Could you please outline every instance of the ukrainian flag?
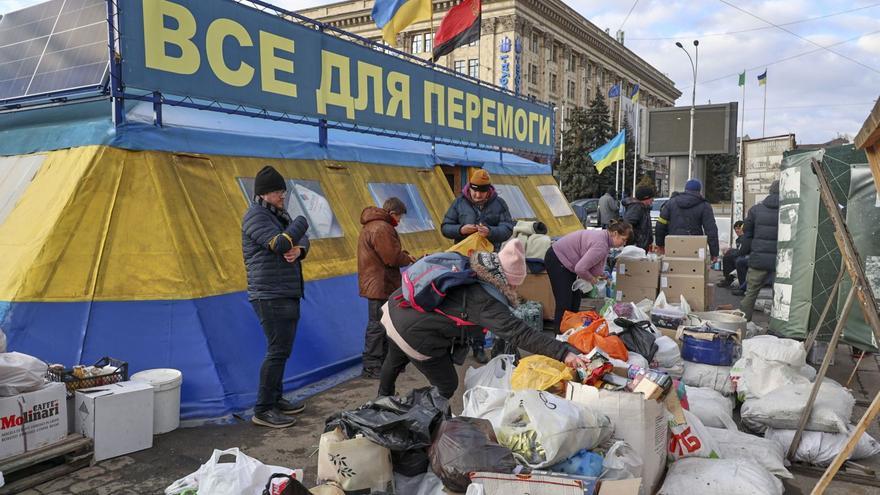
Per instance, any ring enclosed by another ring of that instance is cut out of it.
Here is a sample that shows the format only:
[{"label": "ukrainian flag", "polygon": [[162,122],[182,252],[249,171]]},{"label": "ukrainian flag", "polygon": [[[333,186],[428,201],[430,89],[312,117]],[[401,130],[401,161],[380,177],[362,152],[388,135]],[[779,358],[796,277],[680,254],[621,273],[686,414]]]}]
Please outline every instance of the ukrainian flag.
[{"label": "ukrainian flag", "polygon": [[625,142],[626,144],[625,130],[621,130],[612,140],[588,154],[593,161],[598,172],[601,174],[604,169],[613,162],[624,159],[625,155]]},{"label": "ukrainian flag", "polygon": [[414,22],[431,20],[432,14],[432,0],[376,0],[372,12],[372,16],[378,27],[383,30],[383,38],[386,43],[392,46],[396,45],[396,38],[398,33]]}]

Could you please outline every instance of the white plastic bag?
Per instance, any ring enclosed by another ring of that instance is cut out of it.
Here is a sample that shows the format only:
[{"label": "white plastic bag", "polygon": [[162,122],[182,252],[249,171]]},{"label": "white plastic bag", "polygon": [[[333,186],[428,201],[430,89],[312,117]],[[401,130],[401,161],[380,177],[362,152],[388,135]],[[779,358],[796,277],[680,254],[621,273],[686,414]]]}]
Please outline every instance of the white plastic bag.
[{"label": "white plastic bag", "polygon": [[399,494],[416,495],[448,495],[440,479],[430,470],[428,472],[412,477],[407,477],[395,472],[395,492]]},{"label": "white plastic bag", "polygon": [[[746,400],[741,409],[742,424],[755,432],[762,432],[768,427],[779,429],[796,429],[810,394],[813,384],[809,383],[801,385],[786,386],[773,391],[762,398]],[[806,425],[806,430],[833,433],[847,433],[855,400],[850,392],[832,380],[823,380],[818,393],[809,419]]]},{"label": "white plastic bag", "polygon": [[606,452],[603,459],[603,469],[599,479],[606,480],[615,480],[630,479],[640,477],[642,473],[643,459],[629,444],[624,441],[616,441]]},{"label": "white plastic bag", "polygon": [[496,431],[501,427],[504,410],[505,405],[509,397],[513,395],[513,391],[479,386],[466,390],[463,395],[463,410],[461,415],[465,417],[480,418],[488,420]]},{"label": "white plastic bag", "polygon": [[[165,495],[176,495],[186,490],[196,490],[200,493],[209,493],[213,495],[261,495],[264,488],[272,474],[277,473],[291,475],[302,481],[302,470],[294,470],[278,466],[265,465],[259,461],[244,454],[237,447],[225,450],[214,450],[210,459],[195,472],[174,482],[165,489]],[[220,462],[222,456],[230,456],[234,458],[234,462]]]},{"label": "white plastic bag", "polygon": [[685,384],[690,386],[711,388],[725,395],[730,395],[734,393],[734,387],[730,377],[731,367],[709,365],[700,363],[685,361],[682,380]]},{"label": "white plastic bag", "polygon": [[671,465],[658,495],[783,495],[783,483],[760,465],[751,460],[735,459],[719,459],[688,458],[677,461]]},{"label": "white plastic bag", "polygon": [[646,370],[650,368],[650,365],[645,357],[635,352],[628,352],[628,358],[627,363],[628,365],[637,366],[642,369]]},{"label": "white plastic bag", "polygon": [[674,340],[665,335],[661,335],[654,340],[658,348],[654,356],[654,359],[661,368],[675,368],[683,365],[684,360],[682,359],[680,349]]},{"label": "white plastic bag", "polygon": [[672,413],[667,413],[669,420],[669,428],[671,436],[668,446],[668,460],[673,461],[688,457],[719,458],[721,450],[716,441],[709,434],[706,428],[698,418],[688,410],[683,410],[686,421],[684,424],[677,424]]},{"label": "white plastic bag", "polygon": [[348,439],[339,427],[334,430],[322,433],[319,443],[317,477],[319,483],[325,481],[335,481],[346,491],[372,490],[384,492],[392,488],[394,478],[390,450],[362,436]]},{"label": "white plastic bag", "polygon": [[552,465],[570,457],[582,449],[592,449],[611,436],[613,427],[609,418],[585,405],[567,400],[546,392],[531,390],[523,390],[513,394],[507,401],[504,409],[501,428],[495,429],[500,444],[511,449],[518,461],[532,468],[539,468]]},{"label": "white plastic bag", "polygon": [[465,374],[464,382],[466,391],[478,386],[509,390],[511,389],[511,377],[513,373],[515,357],[514,355],[498,355],[481,367],[477,368],[469,367]]},{"label": "white plastic bag", "polygon": [[790,479],[794,477],[786,468],[787,462],[785,458],[785,452],[779,443],[769,439],[734,430],[706,427],[709,433],[721,447],[721,457],[725,459],[747,459],[756,461],[771,473],[781,478]]},{"label": "white plastic bag", "polygon": [[641,260],[647,259],[647,254],[645,250],[634,245],[629,245],[624,247],[623,247],[617,257],[618,260],[624,259],[628,259]]},{"label": "white plastic bag", "polygon": [[[824,467],[829,465],[845,446],[851,434],[854,427],[850,426],[846,433],[831,433],[808,431],[804,431],[798,448],[795,454],[795,460],[797,461]],[[864,433],[859,440],[849,459],[858,460],[880,454],[880,443],[868,434]],[[764,438],[774,440],[787,453],[795,434],[795,430],[767,428]]]},{"label": "white plastic bag", "polygon": [[736,431],[738,428],[732,417],[732,413],[735,405],[732,397],[726,397],[714,389],[699,387],[686,386],[686,394],[690,412],[697,416],[706,427],[721,428],[725,428]]},{"label": "white plastic bag", "polygon": [[0,353],[0,397],[9,397],[39,389],[45,384],[48,367],[46,363],[32,356],[17,352]]}]

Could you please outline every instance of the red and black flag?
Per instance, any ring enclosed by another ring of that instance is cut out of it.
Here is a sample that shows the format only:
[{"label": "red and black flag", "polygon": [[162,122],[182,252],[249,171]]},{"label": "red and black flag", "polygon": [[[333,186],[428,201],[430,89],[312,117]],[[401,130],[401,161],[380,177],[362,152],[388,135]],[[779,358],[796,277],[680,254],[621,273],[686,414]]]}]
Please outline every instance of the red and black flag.
[{"label": "red and black flag", "polygon": [[451,52],[456,48],[470,43],[479,39],[481,26],[481,0],[462,0],[459,4],[449,10],[441,22],[438,30],[434,38],[433,58],[434,62],[440,57]]}]

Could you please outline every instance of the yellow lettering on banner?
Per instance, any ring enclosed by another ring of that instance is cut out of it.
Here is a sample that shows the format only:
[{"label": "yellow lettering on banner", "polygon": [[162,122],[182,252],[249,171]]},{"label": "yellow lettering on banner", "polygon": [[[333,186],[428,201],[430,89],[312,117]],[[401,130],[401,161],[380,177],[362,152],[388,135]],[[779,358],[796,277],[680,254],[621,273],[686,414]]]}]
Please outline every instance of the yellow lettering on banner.
[{"label": "yellow lettering on banner", "polygon": [[448,116],[448,127],[456,129],[464,129],[464,123],[460,116],[463,111],[463,104],[464,92],[454,88],[447,88],[447,100],[448,108],[447,112]]},{"label": "yellow lettering on banner", "polygon": [[409,120],[411,116],[410,110],[410,77],[404,73],[393,71],[388,74],[387,79],[387,87],[390,94],[387,110],[387,115],[393,117],[398,116],[398,109],[400,109],[400,116],[404,119]]},{"label": "yellow lettering on banner", "polygon": [[294,74],[294,61],[276,56],[276,50],[291,54],[295,53],[295,41],[290,39],[260,30],[260,54],[261,86],[262,90],[286,96],[297,97],[297,85],[286,81],[277,80],[277,71]]},{"label": "yellow lettering on banner", "polygon": [[253,46],[253,41],[244,27],[240,24],[229,19],[221,18],[212,22],[208,28],[206,35],[206,48],[209,65],[219,79],[229,85],[239,87],[245,86],[251,82],[254,74],[254,68],[244,62],[240,62],[239,68],[234,70],[227,66],[224,58],[223,45],[225,37],[234,37],[240,46],[247,47]]},{"label": "yellow lettering on banner", "polygon": [[[192,40],[197,28],[196,20],[190,11],[183,6],[164,0],[143,0],[143,12],[145,63],[146,67],[167,72],[187,75],[196,73],[200,65],[200,56],[198,48]],[[166,49],[167,44],[177,46],[181,52],[181,56],[168,56]],[[163,23],[166,16],[174,19],[178,25],[178,29],[167,29]]]},{"label": "yellow lettering on banner", "polygon": [[424,81],[424,119],[426,124],[434,124],[433,113],[433,105],[435,98],[437,103],[437,124],[442,126],[446,123],[445,114],[445,87],[441,84],[436,83],[429,81]]},{"label": "yellow lettering on banner", "polygon": [[520,108],[515,110],[515,127],[516,139],[521,142],[526,140],[528,135],[527,122],[527,114],[525,110]]},{"label": "yellow lettering on banner", "polygon": [[358,88],[357,97],[355,101],[354,108],[359,111],[365,110],[369,104],[369,87],[368,78],[372,79],[373,85],[373,98],[374,110],[377,115],[384,115],[383,71],[381,67],[358,60],[357,66],[358,76]]},{"label": "yellow lettering on banner", "polygon": [[[354,99],[351,95],[350,70],[350,61],[348,57],[325,50],[322,51],[321,85],[316,91],[317,103],[317,112],[326,115],[328,104],[346,109],[346,119],[355,120],[355,104]],[[334,70],[338,71],[339,79],[339,92],[335,93],[331,90]]]},{"label": "yellow lettering on banner", "polygon": [[473,127],[473,120],[478,118],[480,114],[480,98],[476,95],[470,93],[466,93],[465,98],[465,129],[468,131],[472,131]]},{"label": "yellow lettering on banner", "polygon": [[539,124],[541,117],[539,114],[532,112],[528,112],[528,139],[529,143],[534,143],[535,139],[535,129]]},{"label": "yellow lettering on banner", "polygon": [[497,105],[498,109],[498,130],[497,134],[499,137],[512,138],[514,134],[513,129],[514,125],[513,116],[513,107],[499,102]]},{"label": "yellow lettering on banner", "polygon": [[489,136],[496,136],[495,123],[495,110],[496,102],[488,98],[482,98],[482,133]]},{"label": "yellow lettering on banner", "polygon": [[539,143],[542,145],[550,145],[550,134],[551,128],[550,123],[551,121],[549,117],[545,116],[541,118],[539,134]]}]

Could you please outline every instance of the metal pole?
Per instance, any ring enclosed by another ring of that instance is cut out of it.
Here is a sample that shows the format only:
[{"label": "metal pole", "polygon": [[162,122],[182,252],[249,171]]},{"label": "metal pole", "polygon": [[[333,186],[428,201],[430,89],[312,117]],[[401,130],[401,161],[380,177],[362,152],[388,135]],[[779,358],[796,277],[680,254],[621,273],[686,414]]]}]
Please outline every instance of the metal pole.
[{"label": "metal pole", "polygon": [[[620,79],[618,85],[618,109],[617,130],[618,135],[621,129],[622,123],[622,103],[623,85],[623,81],[624,80]],[[623,197],[623,192],[620,186],[620,159],[616,163],[616,167],[615,188],[620,199],[624,198]]]},{"label": "metal pole", "polygon": [[763,139],[766,135],[766,112],[767,90],[767,80],[765,76],[764,81],[764,88],[763,111],[762,134]]},{"label": "metal pole", "polygon": [[641,113],[637,103],[635,104],[636,118],[636,126],[634,130],[635,146],[634,155],[633,185],[632,183],[632,197],[635,198],[636,192],[637,171],[638,167],[639,159],[639,147],[640,113]]},{"label": "metal pole", "polygon": [[[688,51],[683,46],[680,42],[676,42],[676,46],[682,49],[686,54],[692,66],[693,77],[692,98],[692,102],[690,112],[689,150],[688,159],[688,179],[693,178],[693,165],[694,155],[693,151],[694,131],[695,102],[695,98],[697,79],[697,67],[693,59]],[[695,49],[698,45],[698,40],[694,41]]]}]

